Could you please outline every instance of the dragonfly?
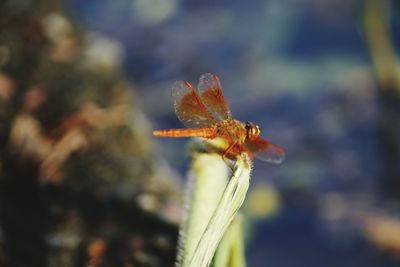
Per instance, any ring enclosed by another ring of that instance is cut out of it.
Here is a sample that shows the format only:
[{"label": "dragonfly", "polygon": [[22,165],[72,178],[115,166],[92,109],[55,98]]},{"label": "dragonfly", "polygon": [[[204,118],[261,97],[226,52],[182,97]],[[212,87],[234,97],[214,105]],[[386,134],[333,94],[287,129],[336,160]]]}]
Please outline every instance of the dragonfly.
[{"label": "dragonfly", "polygon": [[234,160],[243,153],[247,153],[251,158],[254,157],[266,162],[279,164],[285,159],[285,153],[284,149],[260,137],[260,128],[257,124],[250,122],[242,122],[232,118],[230,109],[224,97],[220,81],[216,74],[207,73],[200,76],[198,86],[196,90],[188,81],[178,81],[174,83],[172,90],[175,112],[178,118],[187,128],[179,129],[169,129],[153,131],[153,135],[159,137],[169,137],[173,138],[188,137],[197,137],[209,140],[220,138],[224,141],[224,147],[215,150],[225,158]]}]

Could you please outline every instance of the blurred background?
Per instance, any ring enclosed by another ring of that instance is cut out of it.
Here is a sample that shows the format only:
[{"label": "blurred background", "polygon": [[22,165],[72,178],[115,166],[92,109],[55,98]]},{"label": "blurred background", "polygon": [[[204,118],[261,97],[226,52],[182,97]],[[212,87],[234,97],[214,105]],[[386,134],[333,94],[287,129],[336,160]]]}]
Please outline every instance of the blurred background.
[{"label": "blurred background", "polygon": [[171,86],[175,80],[186,80],[196,85],[200,75],[209,72],[220,75],[225,96],[236,119],[259,123],[263,137],[286,149],[286,161],[280,166],[256,161],[249,193],[242,209],[245,223],[247,265],[252,267],[331,266],[400,266],[400,77],[397,52],[400,44],[400,6],[397,1],[367,0],[338,1],[332,0],[260,0],[248,1],[120,0],[116,1],[42,0],[1,0],[0,7],[0,266],[173,266],[185,177],[190,163],[184,149],[188,139],[156,139],[151,136],[152,129],[183,127],[174,114]]}]

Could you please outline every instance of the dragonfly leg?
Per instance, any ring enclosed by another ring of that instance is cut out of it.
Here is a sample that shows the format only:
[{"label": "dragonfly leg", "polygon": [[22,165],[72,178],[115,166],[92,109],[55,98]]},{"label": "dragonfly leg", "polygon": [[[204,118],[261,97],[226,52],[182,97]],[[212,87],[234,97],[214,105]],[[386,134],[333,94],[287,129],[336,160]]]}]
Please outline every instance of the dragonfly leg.
[{"label": "dragonfly leg", "polygon": [[223,156],[222,154],[223,159],[227,158],[227,156],[230,150],[232,150],[232,149],[237,143],[238,142],[233,142],[233,143],[229,145],[227,149],[224,151]]},{"label": "dragonfly leg", "polygon": [[229,160],[230,160],[228,156],[227,156],[230,151],[237,143],[238,142],[233,142],[233,143],[229,145],[227,149],[226,149],[222,155],[222,158],[230,170],[232,174],[234,172],[233,165],[229,164]]},{"label": "dragonfly leg", "polygon": [[232,174],[233,172],[233,166],[230,161],[233,159],[229,157],[228,156],[229,152],[230,152],[237,143],[238,142],[235,142],[229,145],[225,150],[215,147],[214,147],[207,142],[207,140],[203,140],[203,143],[206,149],[206,150],[215,152],[221,155],[222,158],[225,163],[231,172]]}]

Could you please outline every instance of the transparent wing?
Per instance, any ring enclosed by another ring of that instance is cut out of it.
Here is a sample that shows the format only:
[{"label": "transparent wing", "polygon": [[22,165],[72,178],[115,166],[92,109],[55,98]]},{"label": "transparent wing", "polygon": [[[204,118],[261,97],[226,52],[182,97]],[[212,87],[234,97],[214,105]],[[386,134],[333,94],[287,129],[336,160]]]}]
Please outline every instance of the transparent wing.
[{"label": "transparent wing", "polygon": [[284,149],[265,140],[261,138],[257,138],[254,140],[247,140],[245,144],[245,145],[249,151],[253,153],[255,157],[261,160],[272,163],[278,164],[282,162],[284,162],[283,161],[285,157],[285,153]]},{"label": "transparent wing", "polygon": [[174,100],[175,111],[177,116],[182,123],[187,127],[192,128],[207,127],[212,125],[218,122],[214,115],[207,108],[199,96],[190,83],[183,81],[178,81],[173,84],[172,92]]},{"label": "transparent wing", "polygon": [[231,117],[231,113],[227,103],[225,100],[219,79],[217,75],[207,73],[200,76],[198,87],[198,91],[201,98],[203,102],[206,106],[219,120],[223,120],[227,119]]}]

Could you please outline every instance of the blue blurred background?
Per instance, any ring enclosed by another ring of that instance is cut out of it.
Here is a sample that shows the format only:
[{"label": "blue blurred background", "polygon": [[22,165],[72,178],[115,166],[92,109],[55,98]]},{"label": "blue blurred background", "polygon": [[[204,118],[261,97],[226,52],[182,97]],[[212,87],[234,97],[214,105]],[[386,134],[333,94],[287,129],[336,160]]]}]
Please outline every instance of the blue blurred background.
[{"label": "blue blurred background", "polygon": [[[200,74],[209,72],[218,74],[234,117],[259,123],[264,137],[286,149],[286,160],[283,165],[275,166],[256,161],[249,196],[244,212],[249,217],[248,238],[246,249],[248,266],[399,266],[399,243],[394,252],[377,241],[375,220],[393,220],[398,214],[400,184],[394,183],[386,176],[394,176],[398,181],[400,172],[388,174],[387,158],[393,157],[383,146],[386,138],[381,129],[388,105],[391,112],[399,122],[399,105],[398,98],[380,93],[386,87],[397,87],[392,83],[387,86],[377,73],[379,62],[373,60],[374,42],[367,31],[380,31],[376,28],[367,29],[368,17],[378,14],[386,26],[394,29],[387,32],[390,45],[394,50],[400,41],[398,16],[399,10],[395,3],[371,1],[375,6],[368,12],[367,1],[310,0],[306,1],[278,0],[232,1],[129,0],[111,1],[85,1],[74,0],[64,2],[72,16],[83,28],[117,40],[125,73],[135,86],[141,106],[152,120],[154,128],[182,128],[174,113],[170,88],[173,81],[182,79],[196,84]],[[156,140],[159,153],[184,176],[188,165],[185,153],[181,149],[188,140]],[[261,219],[251,212],[252,191],[263,191],[258,195],[267,205]],[[394,146],[399,145],[397,136]]]}]

